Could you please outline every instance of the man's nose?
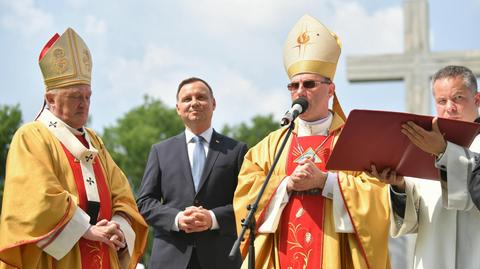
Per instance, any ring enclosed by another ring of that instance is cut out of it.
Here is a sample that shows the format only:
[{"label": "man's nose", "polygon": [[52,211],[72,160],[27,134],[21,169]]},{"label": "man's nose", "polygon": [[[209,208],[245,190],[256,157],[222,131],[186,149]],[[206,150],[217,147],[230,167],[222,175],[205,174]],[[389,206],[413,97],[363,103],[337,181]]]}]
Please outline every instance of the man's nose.
[{"label": "man's nose", "polygon": [[200,104],[200,100],[196,99],[198,98],[193,98],[192,101],[192,106],[196,106]]},{"label": "man's nose", "polygon": [[300,84],[298,90],[297,88],[296,93],[298,97],[302,97],[306,96],[306,94],[308,90],[308,89],[303,86],[303,84]]},{"label": "man's nose", "polygon": [[447,106],[447,111],[456,111],[456,106],[454,102],[450,100],[448,100],[447,103],[446,108]]}]

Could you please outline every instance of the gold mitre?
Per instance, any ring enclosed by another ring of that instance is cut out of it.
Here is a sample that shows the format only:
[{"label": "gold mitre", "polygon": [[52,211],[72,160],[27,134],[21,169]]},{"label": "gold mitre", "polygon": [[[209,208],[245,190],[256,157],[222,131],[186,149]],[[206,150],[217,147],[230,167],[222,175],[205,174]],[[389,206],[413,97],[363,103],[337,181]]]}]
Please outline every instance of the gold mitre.
[{"label": "gold mitre", "polygon": [[284,65],[290,79],[294,76],[301,73],[316,73],[333,80],[341,50],[341,43],[336,34],[332,32],[316,19],[308,15],[304,15],[295,25],[289,33],[284,48]]},{"label": "gold mitre", "polygon": [[62,88],[73,85],[84,84],[91,85],[91,77],[92,61],[90,52],[87,46],[80,36],[72,29],[69,28],[60,36],[56,33],[45,46],[42,51],[39,58],[39,63],[43,76],[47,91],[58,88]]}]

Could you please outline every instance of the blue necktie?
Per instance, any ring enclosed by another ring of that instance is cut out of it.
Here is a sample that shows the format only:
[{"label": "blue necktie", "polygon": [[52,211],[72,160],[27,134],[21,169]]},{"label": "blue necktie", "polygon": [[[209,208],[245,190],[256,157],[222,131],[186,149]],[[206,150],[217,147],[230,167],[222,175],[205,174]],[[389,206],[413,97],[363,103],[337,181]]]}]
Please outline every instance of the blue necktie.
[{"label": "blue necktie", "polygon": [[195,190],[197,193],[203,169],[205,162],[206,157],[205,154],[205,150],[202,143],[204,137],[196,136],[192,138],[192,140],[195,144],[194,150],[193,153],[193,158],[192,173]]}]

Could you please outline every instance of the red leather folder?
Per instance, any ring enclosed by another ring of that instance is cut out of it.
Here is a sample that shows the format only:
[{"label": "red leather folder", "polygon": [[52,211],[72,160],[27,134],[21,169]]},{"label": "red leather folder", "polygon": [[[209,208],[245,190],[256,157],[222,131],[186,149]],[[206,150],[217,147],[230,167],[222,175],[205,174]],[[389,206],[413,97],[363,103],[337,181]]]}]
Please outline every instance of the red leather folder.
[{"label": "red leather folder", "polygon": [[[371,164],[375,164],[379,172],[388,167],[397,171],[398,175],[430,179],[439,179],[438,169],[434,166],[435,157],[423,151],[410,142],[407,136],[401,133],[401,124],[412,121],[427,130],[431,130],[433,117],[406,113],[368,110],[351,110],[342,132],[325,167],[329,170],[371,171]],[[438,120],[439,128],[447,140],[464,147],[469,147],[480,130],[480,124],[469,122],[439,118]]]}]

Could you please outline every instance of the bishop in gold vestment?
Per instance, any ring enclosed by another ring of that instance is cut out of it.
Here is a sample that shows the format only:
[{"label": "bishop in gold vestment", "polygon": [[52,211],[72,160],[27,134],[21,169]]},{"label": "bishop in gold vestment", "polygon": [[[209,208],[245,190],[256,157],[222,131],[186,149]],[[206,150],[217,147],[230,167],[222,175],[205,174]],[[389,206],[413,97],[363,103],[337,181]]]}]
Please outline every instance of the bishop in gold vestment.
[{"label": "bishop in gold vestment", "polygon": [[91,60],[89,51],[84,42],[70,27],[62,36],[55,35],[42,52],[40,59],[40,63],[47,90],[45,95],[48,109],[43,110],[36,120],[21,127],[15,134],[10,145],[7,161],[2,213],[0,219],[0,268],[50,268],[81,269],[134,268],[143,252],[146,242],[148,227],[139,213],[127,179],[118,166],[113,161],[102,141],[92,130],[84,127],[87,118],[91,92],[90,85]]},{"label": "bishop in gold vestment", "polygon": [[[333,81],[336,65],[340,52],[340,42],[337,36],[312,17],[305,15],[295,26],[288,36],[284,51],[284,63],[291,81],[288,86],[292,99],[303,98],[308,101],[309,107],[295,122],[295,126],[264,193],[255,216],[257,223],[255,246],[256,268],[322,268],[326,269],[345,268],[362,268],[381,269],[390,268],[390,263],[387,244],[388,240],[389,215],[388,190],[383,183],[361,172],[335,171],[326,171],[325,164],[341,131],[345,118],[334,92],[335,88]],[[241,219],[247,215],[247,205],[253,203],[273,162],[274,158],[287,131],[286,127],[273,132],[248,151],[241,169],[233,203],[237,222],[237,231],[241,229]],[[244,258],[243,268],[247,268],[248,260],[248,239],[241,244],[241,252]],[[333,110],[328,110],[328,100],[333,97]],[[355,158],[353,151],[351,158]]]}]

